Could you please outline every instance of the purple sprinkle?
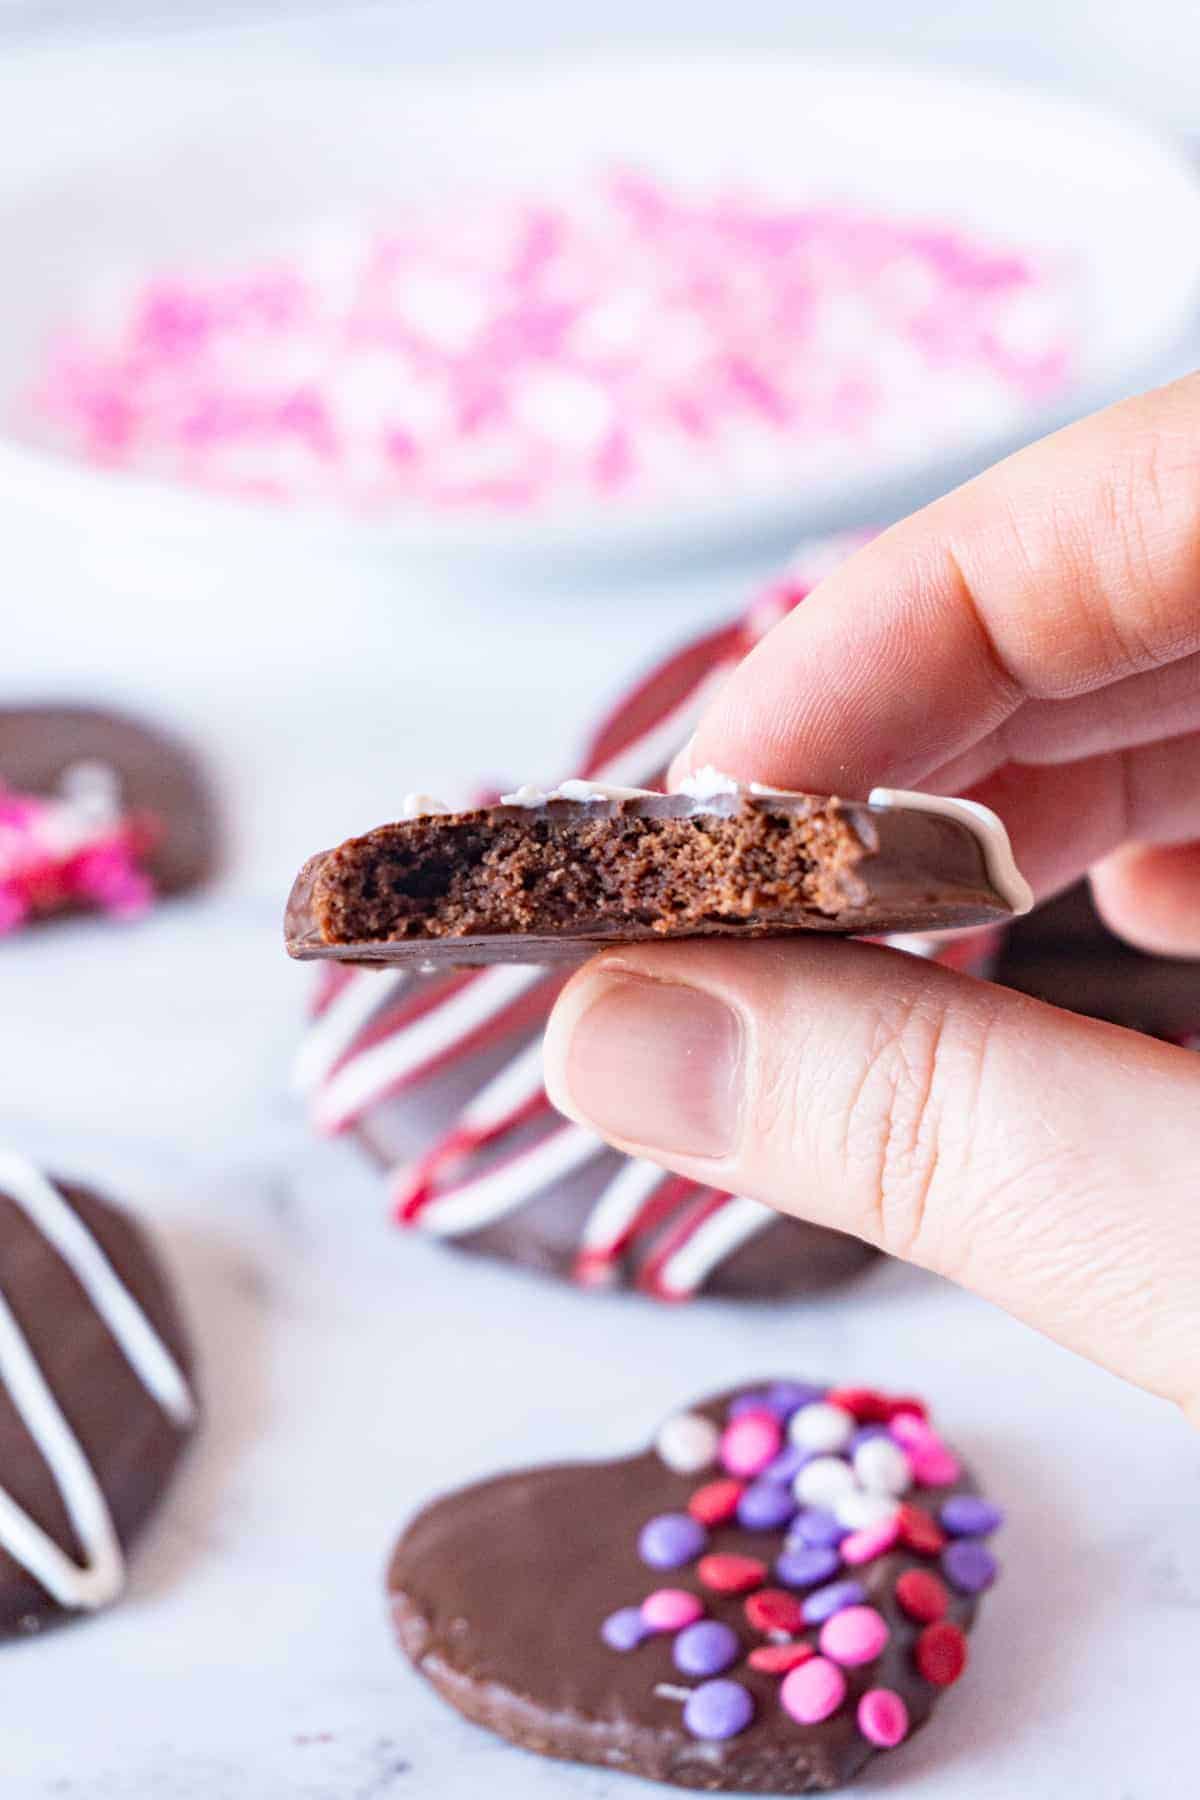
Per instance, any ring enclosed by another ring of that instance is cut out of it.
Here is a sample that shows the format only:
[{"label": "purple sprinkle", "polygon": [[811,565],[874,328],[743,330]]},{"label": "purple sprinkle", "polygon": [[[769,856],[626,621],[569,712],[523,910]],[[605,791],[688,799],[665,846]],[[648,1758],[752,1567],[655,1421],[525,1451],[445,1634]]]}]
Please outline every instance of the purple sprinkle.
[{"label": "purple sprinkle", "polygon": [[650,1567],[663,1570],[679,1568],[699,1555],[707,1543],[707,1534],[702,1524],[687,1514],[663,1514],[650,1519],[639,1534],[638,1549],[641,1559]]},{"label": "purple sprinkle", "polygon": [[1001,1509],[982,1497],[966,1494],[951,1496],[940,1509],[940,1521],[945,1530],[953,1536],[974,1538],[987,1536],[1003,1524],[1004,1516]]},{"label": "purple sprinkle", "polygon": [[704,1682],[693,1690],[684,1706],[683,1724],[692,1736],[707,1740],[722,1740],[735,1736],[747,1727],[754,1715],[754,1701],[748,1690],[736,1681],[718,1679]]},{"label": "purple sprinkle", "polygon": [[640,1606],[623,1607],[607,1617],[601,1626],[601,1636],[606,1645],[613,1650],[625,1652],[635,1648],[651,1635],[650,1628],[644,1623]]},{"label": "purple sprinkle", "polygon": [[796,1503],[788,1487],[768,1479],[760,1479],[747,1488],[740,1497],[737,1508],[738,1522],[747,1530],[776,1530],[786,1525],[796,1513]]},{"label": "purple sprinkle", "polygon": [[962,1538],[948,1545],[941,1556],[941,1568],[953,1586],[961,1592],[970,1595],[980,1593],[992,1584],[998,1572],[997,1563],[989,1551],[981,1544],[971,1539]]},{"label": "purple sprinkle", "polygon": [[789,1548],[793,1539],[807,1546],[825,1548],[836,1546],[849,1532],[832,1513],[822,1508],[808,1508],[803,1510],[795,1520],[789,1534]]},{"label": "purple sprinkle", "polygon": [[767,1391],[767,1405],[785,1422],[803,1406],[823,1400],[827,1389],[814,1384],[794,1381],[780,1381],[772,1384]]},{"label": "purple sprinkle", "polygon": [[727,1411],[727,1419],[732,1420],[753,1412],[772,1411],[766,1390],[756,1390],[739,1395],[730,1402]]},{"label": "purple sprinkle", "polygon": [[737,1635],[729,1625],[715,1620],[703,1620],[685,1628],[676,1636],[673,1655],[676,1667],[684,1674],[699,1677],[710,1677],[721,1673],[738,1660],[741,1654],[741,1646]]},{"label": "purple sprinkle", "polygon": [[830,1547],[802,1547],[784,1548],[774,1566],[776,1577],[788,1587],[809,1587],[829,1579],[840,1568],[840,1559],[836,1550]]},{"label": "purple sprinkle", "polygon": [[838,1612],[850,1607],[865,1604],[867,1600],[866,1592],[859,1582],[852,1580],[843,1580],[819,1589],[807,1596],[803,1604],[805,1625],[823,1623]]},{"label": "purple sprinkle", "polygon": [[786,1445],[763,1471],[763,1478],[776,1483],[790,1483],[799,1472],[813,1457],[814,1453],[796,1445]]},{"label": "purple sprinkle", "polygon": [[864,1444],[876,1438],[886,1438],[892,1441],[891,1434],[887,1426],[877,1423],[860,1426],[853,1434],[849,1441],[847,1448],[847,1454],[852,1458],[859,1448]]}]

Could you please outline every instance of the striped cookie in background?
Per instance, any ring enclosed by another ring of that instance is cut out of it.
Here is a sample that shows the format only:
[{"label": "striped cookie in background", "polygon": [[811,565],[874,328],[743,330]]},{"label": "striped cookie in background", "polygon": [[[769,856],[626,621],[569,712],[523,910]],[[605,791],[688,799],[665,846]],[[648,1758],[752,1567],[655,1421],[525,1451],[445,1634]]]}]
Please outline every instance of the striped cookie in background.
[{"label": "striped cookie in background", "polygon": [[[320,972],[309,1029],[295,1071],[318,1132],[353,1134],[385,1168],[394,1216],[402,1226],[587,1287],[632,1286],[660,1300],[686,1300],[700,1292],[767,1299],[819,1292],[863,1270],[875,1254],[853,1238],[779,1216],[756,1200],[711,1189],[620,1153],[553,1111],[542,1084],[540,1036],[563,977],[541,968],[510,966],[432,975],[326,966]],[[718,685],[755,642],[862,540],[845,536],[813,546],[738,619],[680,648],[638,682],[596,729],[577,774],[594,781],[656,787]],[[993,952],[991,933],[954,938],[945,950],[961,967]]]}]

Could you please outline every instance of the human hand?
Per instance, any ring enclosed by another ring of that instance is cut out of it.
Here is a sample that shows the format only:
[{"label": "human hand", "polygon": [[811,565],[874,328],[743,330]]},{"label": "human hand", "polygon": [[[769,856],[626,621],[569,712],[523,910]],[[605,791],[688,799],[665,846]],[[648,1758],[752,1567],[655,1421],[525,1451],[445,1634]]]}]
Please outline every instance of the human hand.
[{"label": "human hand", "polygon": [[[876,946],[809,938],[730,945],[719,940],[623,949],[597,957],[564,990],[546,1036],[547,1085],[558,1107],[626,1149],[711,1184],[843,1230],[966,1284],[1064,1343],[1200,1415],[1200,1057]],[[993,806],[1008,823],[1018,860],[1041,897],[1090,869],[1098,905],[1113,929],[1150,951],[1200,957],[1200,376],[1102,413],[1019,454],[870,543],[760,642],[712,703],[675,774],[707,764],[770,784],[859,797],[877,784],[965,794]]]}]

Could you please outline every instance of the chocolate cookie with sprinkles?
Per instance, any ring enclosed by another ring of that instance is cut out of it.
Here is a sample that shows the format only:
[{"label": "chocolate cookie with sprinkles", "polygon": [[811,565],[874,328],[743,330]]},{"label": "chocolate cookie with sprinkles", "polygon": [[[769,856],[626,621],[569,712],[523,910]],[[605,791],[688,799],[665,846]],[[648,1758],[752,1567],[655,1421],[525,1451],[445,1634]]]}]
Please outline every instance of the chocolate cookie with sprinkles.
[{"label": "chocolate cookie with sprinkles", "polygon": [[528,1749],[708,1791],[799,1793],[835,1789],[928,1722],[942,1694],[963,1676],[979,1598],[998,1575],[988,1540],[1002,1522],[916,1398],[800,1380],[779,1380],[736,1390],[667,1419],[650,1450],[620,1462],[567,1464],[504,1475],[435,1500],[408,1526],[393,1555],[387,1583],[399,1644],[418,1670],[465,1716]]}]

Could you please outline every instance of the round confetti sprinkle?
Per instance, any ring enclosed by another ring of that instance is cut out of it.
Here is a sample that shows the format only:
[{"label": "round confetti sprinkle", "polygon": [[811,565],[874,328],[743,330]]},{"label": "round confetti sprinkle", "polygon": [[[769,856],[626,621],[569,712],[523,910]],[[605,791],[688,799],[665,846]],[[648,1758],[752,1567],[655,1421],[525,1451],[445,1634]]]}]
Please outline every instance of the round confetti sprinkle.
[{"label": "round confetti sprinkle", "polygon": [[719,1433],[716,1425],[697,1413],[682,1413],[666,1420],[660,1429],[656,1441],[657,1453],[664,1464],[674,1472],[682,1474],[695,1474],[709,1467],[715,1461],[719,1443]]},{"label": "round confetti sprinkle", "polygon": [[952,1496],[942,1505],[939,1515],[941,1526],[954,1537],[983,1537],[989,1535],[1003,1524],[1004,1516],[1001,1509],[979,1496],[964,1494]]},{"label": "round confetti sprinkle", "polygon": [[634,1649],[649,1636],[652,1628],[644,1619],[642,1607],[630,1606],[618,1610],[605,1619],[601,1628],[601,1636],[606,1645],[613,1650],[625,1652]]},{"label": "round confetti sprinkle", "polygon": [[748,1726],[754,1715],[754,1701],[748,1690],[739,1683],[729,1680],[713,1680],[704,1682],[692,1691],[684,1707],[683,1718],[684,1726],[692,1736],[705,1740],[720,1741],[736,1736]]},{"label": "round confetti sprinkle", "polygon": [[926,1405],[920,1398],[913,1396],[897,1396],[890,1399],[889,1421],[907,1415],[911,1416],[921,1421],[927,1421],[928,1413]]},{"label": "round confetti sprinkle", "polygon": [[722,1673],[740,1658],[741,1647],[737,1634],[729,1625],[715,1620],[702,1620],[681,1630],[674,1642],[673,1655],[675,1665],[682,1673],[696,1677],[709,1677]]},{"label": "round confetti sprinkle", "polygon": [[824,1402],[818,1402],[802,1407],[792,1418],[789,1425],[789,1435],[792,1442],[802,1448],[824,1454],[839,1450],[847,1444],[855,1426],[854,1416],[843,1408]]},{"label": "round confetti sprinkle", "polygon": [[867,1424],[856,1429],[848,1443],[847,1450],[852,1460],[864,1444],[882,1439],[890,1443],[893,1442],[886,1424]]},{"label": "round confetti sprinkle", "polygon": [[820,1649],[824,1655],[844,1666],[857,1667],[875,1660],[882,1652],[888,1642],[889,1630],[881,1614],[870,1606],[859,1605],[840,1610],[825,1623],[820,1634]]},{"label": "round confetti sprinkle", "polygon": [[845,1580],[830,1584],[813,1592],[806,1597],[804,1604],[804,1617],[807,1625],[822,1624],[843,1609],[865,1604],[867,1597],[864,1587],[857,1580]]},{"label": "round confetti sprinkle", "polygon": [[790,1587],[810,1587],[829,1580],[840,1568],[839,1553],[832,1547],[800,1546],[795,1548],[785,1548],[775,1562],[774,1572],[777,1579]]},{"label": "round confetti sprinkle", "polygon": [[771,1644],[758,1646],[751,1650],[747,1659],[749,1666],[762,1673],[782,1675],[812,1659],[816,1653],[812,1646],[804,1641],[787,1644]]},{"label": "round confetti sprinkle", "polygon": [[643,1527],[638,1540],[638,1552],[643,1562],[655,1569],[674,1569],[684,1566],[702,1552],[707,1542],[707,1533],[699,1521],[685,1513],[657,1515]]},{"label": "round confetti sprinkle", "polygon": [[898,1578],[895,1589],[897,1602],[908,1616],[918,1622],[931,1623],[942,1619],[948,1610],[949,1596],[946,1588],[938,1576],[927,1570],[914,1568],[907,1570]]},{"label": "round confetti sprinkle", "polygon": [[736,1516],[738,1506],[745,1484],[732,1479],[719,1479],[703,1486],[695,1491],[688,1501],[688,1513],[703,1525],[713,1526],[728,1522]]},{"label": "round confetti sprinkle", "polygon": [[778,1454],[782,1444],[781,1426],[774,1414],[762,1409],[735,1418],[726,1428],[721,1438],[720,1453],[722,1465],[731,1476],[752,1478],[760,1474]]},{"label": "round confetti sprinkle", "polygon": [[745,1593],[763,1585],[767,1572],[766,1564],[757,1558],[731,1553],[712,1553],[702,1557],[696,1569],[702,1583],[713,1591],[725,1593]]},{"label": "round confetti sprinkle", "polygon": [[835,1547],[847,1534],[847,1528],[841,1525],[832,1511],[822,1508],[805,1508],[795,1520],[789,1533],[789,1549],[794,1539],[813,1547]]},{"label": "round confetti sprinkle", "polygon": [[760,1413],[771,1410],[765,1390],[753,1390],[734,1397],[727,1407],[727,1419],[731,1421],[751,1413]]},{"label": "round confetti sprinkle", "polygon": [[866,1527],[845,1537],[839,1547],[841,1558],[848,1566],[859,1567],[890,1551],[899,1540],[899,1519],[893,1516],[873,1526]]},{"label": "round confetti sprinkle", "polygon": [[898,1518],[899,1502],[891,1496],[875,1493],[868,1493],[856,1488],[851,1488],[834,1499],[833,1510],[840,1523],[852,1531],[862,1531]]},{"label": "round confetti sprinkle", "polygon": [[836,1511],[836,1501],[850,1491],[856,1491],[855,1478],[849,1465],[838,1458],[827,1455],[820,1455],[811,1460],[800,1470],[793,1484],[794,1495],[802,1506],[826,1507]]},{"label": "round confetti sprinkle", "polygon": [[965,1594],[974,1595],[991,1586],[998,1572],[995,1559],[984,1545],[973,1539],[959,1539],[948,1545],[941,1556],[941,1571],[956,1589]]},{"label": "round confetti sprinkle", "polygon": [[901,1743],[908,1734],[909,1720],[907,1708],[901,1696],[891,1689],[877,1688],[866,1691],[860,1699],[856,1714],[859,1730],[868,1741],[880,1748],[891,1748]]},{"label": "round confetti sprinkle", "polygon": [[704,1614],[703,1602],[695,1595],[682,1589],[661,1589],[653,1592],[642,1602],[641,1612],[644,1623],[653,1631],[678,1631],[692,1624]]},{"label": "round confetti sprinkle", "polygon": [[860,1424],[886,1423],[892,1415],[892,1405],[887,1396],[874,1389],[846,1387],[830,1391],[826,1397],[828,1403],[838,1406],[851,1413]]},{"label": "round confetti sprinkle", "polygon": [[824,1390],[816,1384],[785,1380],[773,1383],[767,1391],[766,1405],[786,1423],[801,1407],[821,1401],[824,1397]]},{"label": "round confetti sprinkle", "polygon": [[871,1439],[854,1450],[853,1461],[854,1471],[860,1486],[869,1492],[892,1497],[903,1495],[912,1484],[912,1467],[906,1454],[900,1446],[885,1436]]},{"label": "round confetti sprinkle", "polygon": [[791,1484],[801,1469],[814,1458],[812,1453],[789,1443],[780,1452],[767,1466],[762,1473],[764,1479],[783,1484]]},{"label": "round confetti sprinkle", "polygon": [[756,1630],[766,1634],[775,1632],[794,1633],[800,1631],[804,1624],[804,1613],[800,1602],[791,1594],[783,1590],[766,1588],[750,1594],[744,1602],[744,1609],[748,1623]]},{"label": "round confetti sprinkle", "polygon": [[968,1660],[968,1647],[965,1635],[959,1626],[944,1620],[929,1624],[918,1638],[915,1649],[915,1659],[921,1675],[934,1686],[945,1687],[952,1685],[962,1676]]},{"label": "round confetti sprinkle", "polygon": [[791,1717],[801,1724],[815,1724],[831,1716],[843,1702],[846,1692],[846,1678],[835,1664],[820,1656],[814,1656],[786,1675],[780,1687],[780,1702]]},{"label": "round confetti sprinkle", "polygon": [[740,1497],[737,1508],[738,1522],[747,1530],[777,1530],[788,1524],[796,1513],[796,1504],[789,1488],[773,1481],[761,1480],[748,1487]]},{"label": "round confetti sprinkle", "polygon": [[937,1555],[944,1549],[946,1542],[945,1535],[929,1512],[910,1503],[901,1503],[898,1515],[901,1543],[918,1554]]}]

